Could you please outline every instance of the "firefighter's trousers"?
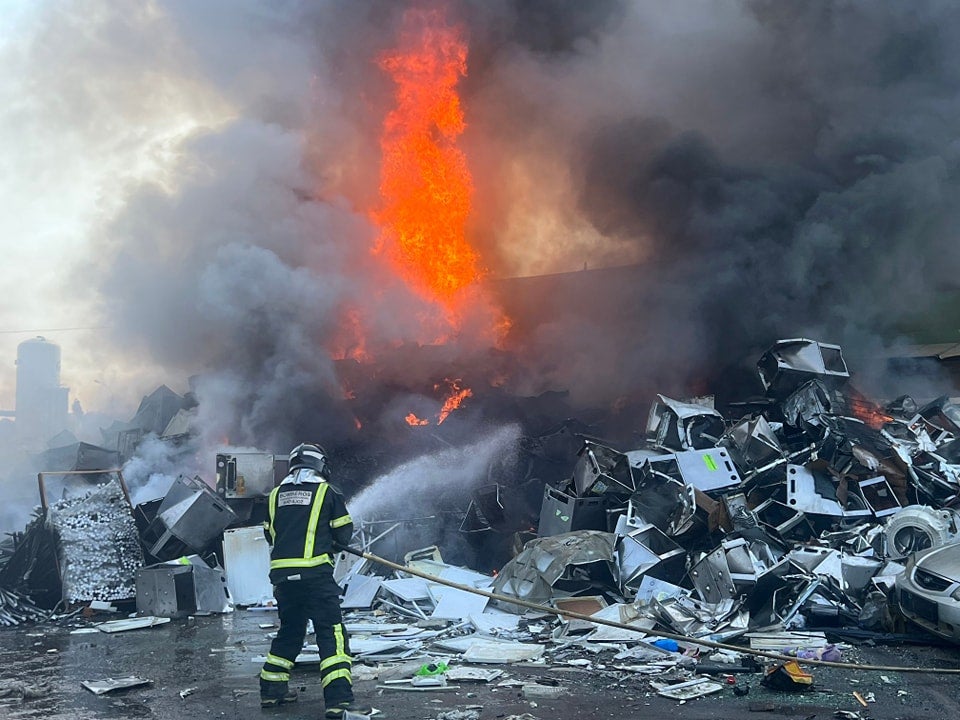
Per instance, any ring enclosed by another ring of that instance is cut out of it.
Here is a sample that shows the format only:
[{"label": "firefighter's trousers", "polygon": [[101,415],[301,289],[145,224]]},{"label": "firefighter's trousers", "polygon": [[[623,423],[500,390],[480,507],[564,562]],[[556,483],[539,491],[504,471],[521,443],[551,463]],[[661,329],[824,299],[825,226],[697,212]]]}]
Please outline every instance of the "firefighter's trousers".
[{"label": "firefighter's trousers", "polygon": [[318,576],[284,581],[274,586],[280,623],[280,627],[261,672],[261,679],[270,682],[286,683],[295,660],[302,648],[308,619],[312,620],[321,659],[320,673],[326,707],[353,700],[351,669],[352,665],[347,634],[343,626],[339,599],[340,589],[333,579],[331,572]]}]

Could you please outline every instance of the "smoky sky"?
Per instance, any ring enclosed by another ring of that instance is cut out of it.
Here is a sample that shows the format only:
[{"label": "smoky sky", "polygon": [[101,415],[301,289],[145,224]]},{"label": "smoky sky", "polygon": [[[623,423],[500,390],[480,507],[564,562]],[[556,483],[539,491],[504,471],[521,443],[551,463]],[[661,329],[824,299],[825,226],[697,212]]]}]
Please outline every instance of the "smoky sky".
[{"label": "smoky sky", "polygon": [[[857,348],[879,348],[896,322],[919,315],[956,287],[960,28],[960,9],[947,2],[694,2],[463,1],[432,4],[464,27],[470,55],[462,86],[467,128],[462,140],[476,189],[469,233],[494,278],[631,265],[619,280],[587,283],[511,337],[518,393],[570,388],[575,399],[599,404],[627,394],[683,393],[708,369],[784,337],[808,336]],[[163,3],[121,19],[112,4],[86,3],[98,32],[72,35],[68,20],[51,18],[46,36],[66,43],[82,72],[62,102],[82,107],[90,135],[110,132],[111,123],[138,115],[154,88],[189,87],[193,105],[218,99],[230,111],[176,141],[162,182],[123,181],[123,203],[101,223],[95,250],[76,280],[110,322],[116,352],[160,362],[172,373],[194,376],[205,434],[245,445],[282,449],[306,431],[322,436],[350,424],[340,371],[325,349],[351,309],[378,348],[416,342],[431,308],[369,255],[377,232],[369,218],[378,198],[380,129],[393,90],[375,60],[391,47],[407,4],[358,1],[339,3]],[[464,331],[450,365],[488,356]]]},{"label": "smoky sky", "polygon": [[[753,2],[743,7],[756,26],[758,41],[744,47],[751,76],[722,78],[731,89],[741,82],[754,87],[748,107],[762,153],[744,152],[711,137],[709,127],[685,128],[666,119],[637,116],[618,118],[583,133],[580,205],[602,232],[650,239],[660,268],[670,277],[681,277],[698,298],[695,311],[712,331],[707,357],[727,357],[749,344],[795,329],[805,329],[855,344],[870,343],[883,330],[956,286],[957,232],[956,54],[951,39],[958,29],[956,8],[944,3],[899,4]],[[658,303],[668,300],[655,285],[644,301]],[[731,106],[736,117],[745,111]]]}]

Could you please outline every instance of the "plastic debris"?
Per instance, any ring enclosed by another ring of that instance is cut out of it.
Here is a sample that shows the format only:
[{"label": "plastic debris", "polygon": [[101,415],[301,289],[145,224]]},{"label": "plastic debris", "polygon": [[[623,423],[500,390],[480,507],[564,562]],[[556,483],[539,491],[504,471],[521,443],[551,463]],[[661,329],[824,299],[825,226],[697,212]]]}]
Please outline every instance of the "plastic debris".
[{"label": "plastic debris", "polygon": [[782,690],[800,691],[810,689],[813,684],[813,676],[803,670],[796,661],[790,661],[775,665],[768,671],[760,683],[771,689]]}]

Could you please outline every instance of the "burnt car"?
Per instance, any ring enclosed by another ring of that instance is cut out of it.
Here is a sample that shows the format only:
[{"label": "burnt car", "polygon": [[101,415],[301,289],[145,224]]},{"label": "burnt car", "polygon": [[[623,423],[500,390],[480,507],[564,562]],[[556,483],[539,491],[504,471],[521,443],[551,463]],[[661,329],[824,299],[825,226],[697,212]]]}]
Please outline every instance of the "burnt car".
[{"label": "burnt car", "polygon": [[896,594],[901,611],[906,618],[930,633],[955,642],[960,642],[960,543],[953,543],[917,552],[907,561],[904,572],[896,578]]}]

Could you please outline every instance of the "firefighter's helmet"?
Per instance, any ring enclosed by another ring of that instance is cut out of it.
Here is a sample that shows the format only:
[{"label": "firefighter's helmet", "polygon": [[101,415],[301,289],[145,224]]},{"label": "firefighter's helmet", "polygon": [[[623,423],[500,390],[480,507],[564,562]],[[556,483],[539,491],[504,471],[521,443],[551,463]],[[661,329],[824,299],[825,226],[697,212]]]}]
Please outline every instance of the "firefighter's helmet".
[{"label": "firefighter's helmet", "polygon": [[307,443],[303,443],[292,449],[289,455],[289,469],[291,472],[302,468],[310,468],[322,476],[327,477],[328,473],[328,465],[326,453],[321,447],[315,444]]}]

